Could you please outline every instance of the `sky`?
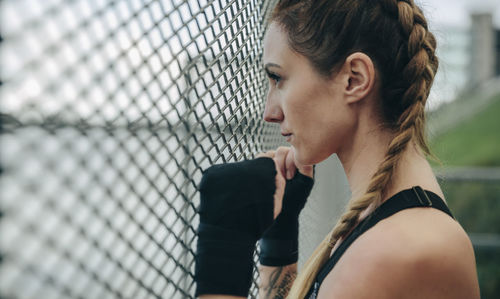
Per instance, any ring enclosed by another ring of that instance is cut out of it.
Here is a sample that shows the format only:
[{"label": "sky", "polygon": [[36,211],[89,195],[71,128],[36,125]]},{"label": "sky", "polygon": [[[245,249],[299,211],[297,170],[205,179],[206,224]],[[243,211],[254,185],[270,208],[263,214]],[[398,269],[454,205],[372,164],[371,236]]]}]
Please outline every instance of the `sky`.
[{"label": "sky", "polygon": [[489,11],[493,13],[494,21],[497,28],[500,28],[500,0],[416,0],[423,8],[432,25],[439,26],[456,26],[465,27],[470,24],[469,14],[472,12],[482,12]]},{"label": "sky", "polygon": [[447,102],[452,101],[462,92],[468,81],[468,41],[463,40],[468,34],[471,23],[470,16],[471,13],[477,13],[490,12],[493,16],[494,27],[500,29],[500,0],[415,0],[423,9],[426,17],[429,22],[430,29],[434,34],[438,42],[438,56],[440,61],[440,65],[428,102],[428,107],[432,110]]}]

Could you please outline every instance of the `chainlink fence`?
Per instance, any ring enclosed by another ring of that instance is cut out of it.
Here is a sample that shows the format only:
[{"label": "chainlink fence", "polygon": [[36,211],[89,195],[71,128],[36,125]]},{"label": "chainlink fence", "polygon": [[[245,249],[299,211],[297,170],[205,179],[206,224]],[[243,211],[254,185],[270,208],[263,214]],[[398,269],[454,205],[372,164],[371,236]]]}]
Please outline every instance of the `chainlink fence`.
[{"label": "chainlink fence", "polygon": [[[278,126],[266,124],[262,119],[267,83],[262,67],[262,41],[268,15],[275,1],[242,0],[192,1],[166,0],[126,0],[118,1],[96,0],[5,0],[0,2],[1,30],[0,226],[0,298],[193,298],[195,286],[193,279],[198,205],[197,187],[202,170],[213,164],[252,158],[256,153],[275,148],[283,143]],[[331,227],[335,217],[312,195],[311,204],[300,220],[307,223],[301,228],[302,261]],[[254,281],[250,297],[256,299],[258,272],[254,270]],[[346,190],[347,183],[339,180],[339,189]]]}]

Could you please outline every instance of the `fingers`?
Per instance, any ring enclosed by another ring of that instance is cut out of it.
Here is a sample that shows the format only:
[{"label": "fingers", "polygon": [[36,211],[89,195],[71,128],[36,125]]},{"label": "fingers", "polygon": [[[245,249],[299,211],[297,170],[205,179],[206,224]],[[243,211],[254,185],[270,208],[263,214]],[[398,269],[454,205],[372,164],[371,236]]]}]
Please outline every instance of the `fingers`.
[{"label": "fingers", "polygon": [[302,165],[295,160],[295,155],[294,148],[288,147],[280,147],[275,151],[271,150],[264,153],[260,153],[256,156],[257,158],[264,157],[273,158],[278,167],[277,169],[288,181],[294,177],[297,170],[301,173],[312,178],[314,177],[314,172],[313,165]]},{"label": "fingers", "polygon": [[[259,153],[255,158],[260,158],[264,157],[273,158],[276,169],[275,183],[276,187],[274,197],[274,207],[273,214],[274,220],[279,215],[282,209],[282,206],[286,181],[282,173],[281,167],[279,163],[276,159],[276,151],[272,150],[264,153]],[[280,153],[280,157],[283,155]]]},{"label": "fingers", "polygon": [[275,155],[275,151],[273,150],[269,151],[263,153],[260,153],[256,155],[256,158],[268,157],[269,158],[274,158]]},{"label": "fingers", "polygon": [[283,175],[281,176],[285,176],[285,165],[284,161],[286,153],[284,151],[281,147],[276,150],[276,153],[274,157],[274,160],[278,168],[276,169]]},{"label": "fingers", "polygon": [[[294,165],[298,168],[299,172],[303,174],[312,178],[314,177],[314,166],[312,165],[303,165],[294,159]],[[293,157],[295,157],[294,147],[291,151],[293,155]]]},{"label": "fingers", "polygon": [[287,180],[289,180],[293,178],[295,174],[297,169],[294,157],[294,152],[293,150],[289,150],[286,156],[285,162],[286,168],[286,176]]},{"label": "fingers", "polygon": [[[293,171],[293,175],[294,173],[295,166],[294,169],[289,169],[288,170],[287,160],[288,156],[290,153],[290,148],[288,147],[279,147],[276,151],[276,153],[274,159],[276,164],[278,164],[279,169],[282,175],[288,179],[289,179],[289,175],[286,171],[290,172]],[[293,160],[292,159],[292,163],[293,165]]]},{"label": "fingers", "polygon": [[314,178],[314,170],[313,165],[312,165],[301,166],[300,171],[301,173],[312,178]]},{"label": "fingers", "polygon": [[275,220],[280,213],[282,209],[282,208],[284,193],[286,182],[285,178],[281,175],[279,171],[279,167],[277,163],[275,163],[275,165],[277,173],[275,181],[276,187],[274,197],[274,214],[273,216]]}]

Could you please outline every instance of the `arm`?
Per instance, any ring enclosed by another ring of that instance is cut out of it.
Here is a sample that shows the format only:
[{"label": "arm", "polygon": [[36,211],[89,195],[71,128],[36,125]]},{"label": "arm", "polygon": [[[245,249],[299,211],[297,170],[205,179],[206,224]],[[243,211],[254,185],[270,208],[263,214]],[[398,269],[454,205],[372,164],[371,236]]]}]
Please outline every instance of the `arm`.
[{"label": "arm", "polygon": [[274,161],[269,158],[260,158],[253,160],[247,160],[235,163],[215,165],[204,171],[199,185],[200,197],[200,205],[198,209],[200,221],[197,231],[198,238],[196,248],[194,276],[196,284],[195,296],[202,298],[242,298],[247,297],[252,281],[254,262],[254,251],[256,242],[272,224],[276,215],[280,213],[285,185],[285,179],[279,176]]},{"label": "arm", "polygon": [[281,147],[275,152],[271,153],[271,157],[275,159],[278,169],[281,173],[290,175],[286,183],[281,213],[275,220],[272,226],[265,232],[260,241],[259,271],[260,275],[259,288],[259,299],[275,299],[286,298],[297,275],[298,245],[299,215],[304,206],[313,186],[314,180],[314,170],[313,166],[302,166],[295,163],[294,152],[288,148]]},{"label": "arm", "polygon": [[202,295],[198,297],[200,298],[198,299],[245,299],[246,297],[237,296],[225,295]]},{"label": "arm", "polygon": [[[198,240],[195,261],[195,280],[197,284],[195,295],[203,299],[223,298],[228,299],[245,298],[251,285],[254,247],[256,242],[260,237],[260,256],[261,288],[268,291],[261,293],[264,299],[276,294],[274,298],[284,298],[296,277],[298,253],[298,215],[304,206],[313,184],[313,166],[303,168],[307,176],[298,173],[287,183],[278,166],[284,164],[282,157],[281,163],[272,159],[260,159],[212,166],[204,172],[199,188],[200,192],[200,223],[198,229]],[[234,200],[235,196],[239,196],[238,200]],[[286,205],[282,205],[286,198]],[[255,189],[255,184],[260,187]],[[252,209],[246,207],[251,205]]]},{"label": "arm", "polygon": [[297,275],[297,263],[295,263],[290,265],[275,267],[260,265],[259,268],[260,277],[259,288],[259,299],[285,299]]},{"label": "arm", "polygon": [[[259,283],[259,299],[285,299],[297,275],[297,263],[295,263],[290,265],[278,267],[274,267],[259,265],[260,280]],[[244,299],[245,297],[232,296],[226,295],[200,295],[199,299]]]}]

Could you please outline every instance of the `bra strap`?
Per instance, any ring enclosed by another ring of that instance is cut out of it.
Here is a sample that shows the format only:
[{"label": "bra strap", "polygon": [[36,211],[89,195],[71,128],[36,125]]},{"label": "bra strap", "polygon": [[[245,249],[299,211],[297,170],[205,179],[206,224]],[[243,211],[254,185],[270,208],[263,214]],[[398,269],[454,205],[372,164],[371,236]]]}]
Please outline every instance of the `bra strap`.
[{"label": "bra strap", "polygon": [[439,210],[447,214],[454,219],[455,219],[443,199],[436,194],[430,191],[424,191],[420,186],[416,186],[402,191],[393,196],[386,201],[366,218],[362,220],[346,238],[335,251],[328,261],[324,264],[317,276],[315,281],[321,284],[325,278],[351,244],[361,235],[380,221],[404,209],[422,207],[431,207]]},{"label": "bra strap", "polygon": [[447,214],[451,217],[455,219],[445,202],[436,194],[430,191],[425,191],[419,186],[415,186],[410,189],[402,191],[392,198],[381,205],[371,216],[372,220],[366,222],[371,223],[370,227],[382,220],[404,209],[422,207],[431,207],[439,210]]}]

